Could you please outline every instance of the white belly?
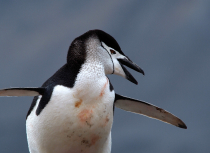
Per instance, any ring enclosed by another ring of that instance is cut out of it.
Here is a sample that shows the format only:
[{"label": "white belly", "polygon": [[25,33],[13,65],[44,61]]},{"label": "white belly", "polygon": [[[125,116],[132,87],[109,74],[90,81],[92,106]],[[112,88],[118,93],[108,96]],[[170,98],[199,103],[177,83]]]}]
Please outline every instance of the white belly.
[{"label": "white belly", "polygon": [[110,92],[107,82],[103,86],[102,90],[95,91],[91,94],[87,92],[90,89],[80,90],[72,89],[64,87],[59,85],[55,87],[50,101],[42,111],[38,117],[35,113],[41,96],[40,96],[36,105],[31,113],[28,117],[26,122],[27,134],[29,149],[31,153],[109,153],[111,148],[111,129],[113,121],[113,110],[114,92]]}]

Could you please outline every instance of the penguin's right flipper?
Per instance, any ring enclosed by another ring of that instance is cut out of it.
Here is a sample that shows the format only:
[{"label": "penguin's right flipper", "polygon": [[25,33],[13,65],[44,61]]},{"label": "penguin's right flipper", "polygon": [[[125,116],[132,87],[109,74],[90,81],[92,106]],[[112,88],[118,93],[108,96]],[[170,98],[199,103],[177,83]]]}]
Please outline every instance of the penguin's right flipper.
[{"label": "penguin's right flipper", "polygon": [[167,111],[163,109],[153,105],[146,102],[131,98],[126,97],[118,94],[115,94],[115,106],[124,110],[135,113],[147,116],[148,117],[152,118],[168,123],[176,126],[182,128],[187,129],[187,127],[183,121],[174,115]]},{"label": "penguin's right flipper", "polygon": [[28,87],[30,88],[9,88],[0,90],[0,96],[8,96],[6,97],[15,96],[34,96],[43,95],[46,89],[46,88],[41,87],[39,88],[31,87],[33,88]]}]

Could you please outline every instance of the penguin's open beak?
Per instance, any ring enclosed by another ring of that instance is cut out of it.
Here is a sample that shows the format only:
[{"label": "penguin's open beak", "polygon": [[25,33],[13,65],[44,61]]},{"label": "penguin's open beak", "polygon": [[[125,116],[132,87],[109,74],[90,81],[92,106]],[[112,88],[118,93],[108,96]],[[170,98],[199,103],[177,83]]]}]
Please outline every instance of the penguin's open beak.
[{"label": "penguin's open beak", "polygon": [[130,73],[123,65],[124,65],[134,70],[143,74],[144,76],[144,71],[137,65],[134,63],[127,57],[127,60],[126,58],[122,59],[117,59],[119,62],[126,76],[126,80],[127,79],[132,82],[136,84],[138,84],[138,82],[136,80]]}]

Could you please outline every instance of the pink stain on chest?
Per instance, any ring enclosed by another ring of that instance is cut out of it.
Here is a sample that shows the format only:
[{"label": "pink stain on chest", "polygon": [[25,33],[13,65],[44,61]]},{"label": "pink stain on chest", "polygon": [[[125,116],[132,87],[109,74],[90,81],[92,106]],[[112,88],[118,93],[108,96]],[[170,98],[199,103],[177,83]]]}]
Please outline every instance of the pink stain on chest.
[{"label": "pink stain on chest", "polygon": [[96,143],[100,138],[98,135],[94,135],[91,140],[91,145],[95,145]]},{"label": "pink stain on chest", "polygon": [[81,122],[87,122],[88,120],[88,123],[91,119],[93,111],[91,110],[85,109],[81,111],[78,115],[79,118]]},{"label": "pink stain on chest", "polygon": [[105,92],[105,90],[109,81],[107,77],[106,80],[107,78],[107,81],[104,85],[102,89],[99,97],[103,97],[103,96]]}]

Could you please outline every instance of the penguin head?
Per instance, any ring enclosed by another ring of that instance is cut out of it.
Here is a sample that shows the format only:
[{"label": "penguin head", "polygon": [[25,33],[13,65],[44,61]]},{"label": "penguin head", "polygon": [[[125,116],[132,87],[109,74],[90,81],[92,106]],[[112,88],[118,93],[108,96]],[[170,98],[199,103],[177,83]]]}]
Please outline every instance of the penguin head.
[{"label": "penguin head", "polygon": [[73,68],[77,65],[81,65],[88,61],[90,62],[94,62],[98,61],[103,65],[106,76],[108,74],[115,74],[123,77],[136,84],[138,84],[138,83],[135,79],[128,71],[124,66],[124,65],[134,70],[143,74],[144,76],[144,71],[137,65],[130,60],[122,51],[119,45],[115,39],[112,36],[105,32],[101,30],[91,30],[78,37],[74,40],[70,46],[67,57],[67,64]]}]

